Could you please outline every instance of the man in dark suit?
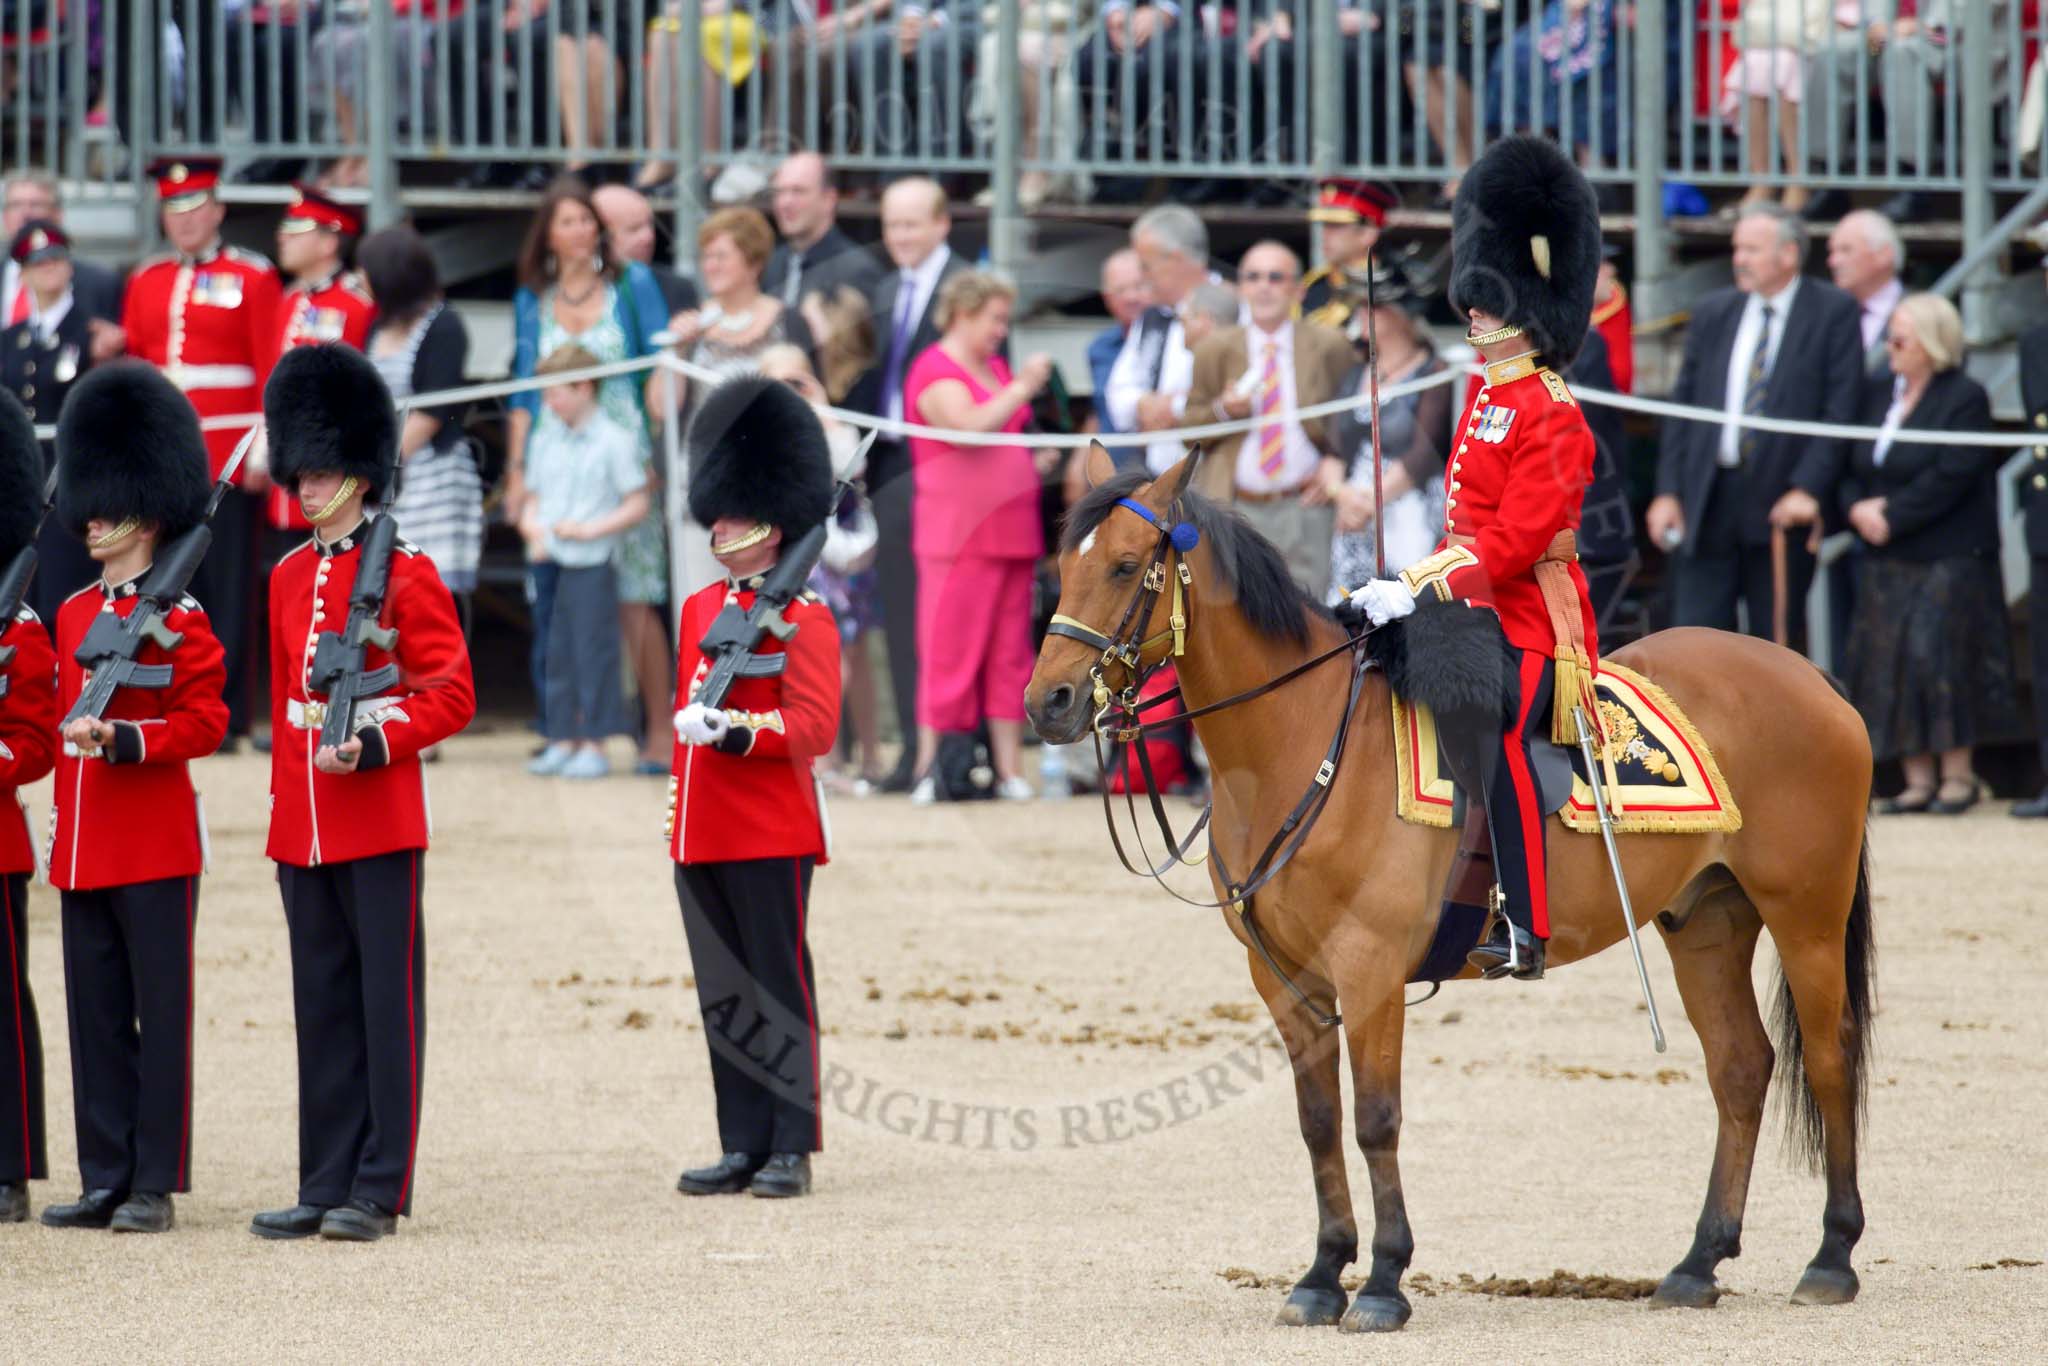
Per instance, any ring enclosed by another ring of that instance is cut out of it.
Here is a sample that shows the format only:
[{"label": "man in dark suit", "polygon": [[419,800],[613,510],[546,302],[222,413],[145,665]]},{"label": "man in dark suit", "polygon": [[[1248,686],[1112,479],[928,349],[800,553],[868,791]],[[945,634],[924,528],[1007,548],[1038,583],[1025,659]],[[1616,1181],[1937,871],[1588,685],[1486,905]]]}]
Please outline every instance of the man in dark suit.
[{"label": "man in dark suit", "polygon": [[592,191],[592,199],[615,256],[646,265],[660,290],[669,316],[697,308],[701,299],[696,284],[655,261],[656,235],[653,208],[643,193],[626,185],[602,185]]},{"label": "man in dark suit", "polygon": [[[125,351],[126,338],[120,323],[125,283],[116,272],[90,262],[73,259],[71,288],[74,308],[84,317],[91,342],[91,361],[109,360]],[[29,221],[40,219],[62,226],[62,205],[55,180],[33,173],[13,176],[5,182],[4,210],[0,210],[0,250],[13,243]],[[0,270],[0,328],[27,320],[32,308],[18,263],[9,258]]]},{"label": "man in dark suit", "polygon": [[[942,188],[928,177],[914,176],[896,180],[883,193],[881,209],[884,248],[894,268],[880,279],[871,298],[881,361],[874,393],[878,416],[903,421],[903,382],[913,358],[939,340],[933,306],[943,281],[970,264],[949,249],[950,208]],[[912,780],[916,729],[916,639],[917,579],[911,539],[912,480],[907,442],[884,435],[869,452],[867,481],[879,532],[877,568],[891,681],[898,721],[905,742],[904,755],[882,786],[884,791],[908,791]]]},{"label": "man in dark suit", "polygon": [[761,288],[794,309],[806,293],[830,294],[842,284],[851,286],[870,299],[884,274],[879,260],[837,227],[838,188],[824,159],[815,152],[799,152],[783,160],[772,178],[772,212],[781,240],[763,273]]},{"label": "man in dark suit", "polygon": [[[1773,433],[1739,425],[1744,416],[1851,424],[1857,417],[1864,384],[1857,304],[1831,284],[1800,275],[1808,240],[1802,220],[1767,201],[1745,209],[1734,231],[1734,288],[1712,294],[1694,311],[1672,402],[1723,412],[1723,423],[1667,418],[1647,526],[1652,540],[1673,554],[1673,623],[1737,629],[1737,604],[1744,605],[1749,633],[1770,639],[1782,624],[1785,645],[1805,649],[1805,600],[1815,567],[1807,543],[1832,499],[1848,450],[1842,439]],[[1783,538],[1785,565],[1782,585],[1774,572],[1773,537]]]},{"label": "man in dark suit", "polygon": [[[2030,564],[2029,623],[2036,732],[2043,772],[2048,774],[2048,323],[2039,323],[2023,333],[2019,343],[2021,391],[2029,425],[2041,442],[2031,448],[2032,465],[2021,475],[2019,485]],[[2048,818],[2048,786],[2033,799],[2015,804],[2010,814],[2023,818]]]},{"label": "man in dark suit", "polygon": [[[1611,641],[1617,610],[1640,563],[1635,546],[1633,520],[1623,462],[1627,439],[1620,409],[1603,404],[1581,403],[1581,410],[1595,440],[1594,476],[1583,497],[1578,537],[1580,562],[1602,641]],[[1597,322],[1588,331],[1579,354],[1565,374],[1573,394],[1583,394],[1588,390],[1618,392],[1609,345]]]}]

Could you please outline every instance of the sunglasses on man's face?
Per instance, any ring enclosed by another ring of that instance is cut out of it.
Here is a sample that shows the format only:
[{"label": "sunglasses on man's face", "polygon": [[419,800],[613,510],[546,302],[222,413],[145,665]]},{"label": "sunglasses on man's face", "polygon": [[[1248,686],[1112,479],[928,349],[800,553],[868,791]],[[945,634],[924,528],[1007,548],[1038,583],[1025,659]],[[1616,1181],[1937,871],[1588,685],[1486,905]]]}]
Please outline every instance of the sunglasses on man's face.
[{"label": "sunglasses on man's face", "polygon": [[1292,274],[1278,271],[1264,272],[1249,271],[1240,273],[1240,280],[1246,284],[1291,284],[1295,278]]}]

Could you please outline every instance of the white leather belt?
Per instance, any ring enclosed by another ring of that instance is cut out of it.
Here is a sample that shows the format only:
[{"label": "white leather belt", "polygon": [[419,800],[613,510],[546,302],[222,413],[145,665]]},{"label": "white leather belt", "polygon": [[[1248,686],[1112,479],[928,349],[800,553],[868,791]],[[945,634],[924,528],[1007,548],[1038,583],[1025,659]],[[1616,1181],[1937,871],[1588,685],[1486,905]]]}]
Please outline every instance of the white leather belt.
[{"label": "white leather belt", "polygon": [[[326,701],[307,701],[299,699],[287,699],[287,721],[293,728],[310,731],[319,731],[326,722],[328,707]],[[357,699],[357,728],[380,723],[388,717],[406,718],[399,708],[402,698],[386,695]]]},{"label": "white leather belt", "polygon": [[253,368],[240,365],[174,365],[166,367],[162,373],[183,391],[247,388],[255,386],[256,374]]}]

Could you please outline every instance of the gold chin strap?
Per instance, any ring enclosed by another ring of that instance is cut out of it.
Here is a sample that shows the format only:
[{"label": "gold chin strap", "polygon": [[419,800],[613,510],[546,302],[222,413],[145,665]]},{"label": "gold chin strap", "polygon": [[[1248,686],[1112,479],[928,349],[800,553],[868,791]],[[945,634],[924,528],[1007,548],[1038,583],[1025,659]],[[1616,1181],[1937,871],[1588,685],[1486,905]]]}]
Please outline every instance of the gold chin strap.
[{"label": "gold chin strap", "polygon": [[123,541],[137,530],[140,524],[139,519],[130,515],[113,528],[100,536],[89,541],[88,547],[93,550],[109,548]]},{"label": "gold chin strap", "polygon": [[316,525],[324,524],[334,516],[337,512],[354,494],[360,486],[360,481],[357,476],[350,475],[345,477],[334,496],[317,513],[310,515],[309,520]]},{"label": "gold chin strap", "polygon": [[714,556],[734,554],[751,548],[767,540],[774,530],[769,524],[757,522],[751,530],[726,542],[714,544],[711,549]]},{"label": "gold chin strap", "polygon": [[1492,345],[1523,335],[1523,328],[1518,325],[1508,324],[1494,330],[1477,334],[1468,333],[1466,339],[1469,344],[1476,346]]}]

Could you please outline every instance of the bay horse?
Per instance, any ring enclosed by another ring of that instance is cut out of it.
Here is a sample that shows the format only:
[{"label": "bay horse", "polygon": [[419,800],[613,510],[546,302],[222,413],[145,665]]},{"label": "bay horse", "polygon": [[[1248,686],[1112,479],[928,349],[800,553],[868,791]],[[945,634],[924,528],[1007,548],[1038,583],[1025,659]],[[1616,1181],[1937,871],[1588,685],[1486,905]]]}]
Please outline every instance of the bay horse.
[{"label": "bay horse", "polygon": [[[1295,586],[1278,552],[1236,515],[1186,490],[1187,462],[1153,480],[1142,471],[1116,474],[1099,445],[1090,456],[1091,491],[1070,512],[1059,557],[1064,633],[1046,637],[1025,697],[1028,716],[1046,742],[1067,743],[1086,734],[1106,683],[1113,696],[1175,649],[1168,629],[1148,636],[1172,607],[1182,626],[1178,681],[1211,768],[1210,872],[1219,905],[1231,900],[1218,864],[1246,880],[1342,733],[1344,750],[1322,811],[1293,855],[1253,896],[1258,933],[1229,909],[1224,915],[1289,1054],[1319,1212],[1313,1262],[1281,1309],[1281,1323],[1391,1332],[1411,1315],[1400,1282],[1414,1249],[1397,1160],[1405,984],[1428,948],[1458,835],[1398,819],[1389,688],[1377,670],[1358,675],[1345,628]],[[1856,1175],[1874,966],[1865,824],[1873,764],[1865,725],[1828,677],[1800,655],[1765,641],[1705,629],[1668,629],[1613,653],[1669,693],[1704,735],[1745,815],[1738,832],[1622,834],[1619,855],[1639,921],[1653,919],[1669,951],[1684,1007],[1699,1036],[1720,1121],[1707,1191],[1691,1247],[1654,1292],[1657,1307],[1714,1305],[1718,1263],[1736,1255],[1773,1061],[1794,1093],[1789,1136],[1808,1163],[1825,1171],[1823,1238],[1791,1297],[1798,1304],[1845,1304],[1859,1289],[1850,1254],[1865,1225]],[[1624,938],[1621,904],[1601,839],[1546,820],[1552,967],[1587,958]],[[1339,1275],[1359,1251],[1342,1141],[1338,1029],[1351,1065],[1355,1132],[1370,1177],[1374,1220],[1369,1277],[1348,1308]],[[1775,1050],[1760,1015],[1750,971],[1760,932],[1768,929],[1781,962]],[[1311,998],[1336,1002],[1340,1023]]]}]

